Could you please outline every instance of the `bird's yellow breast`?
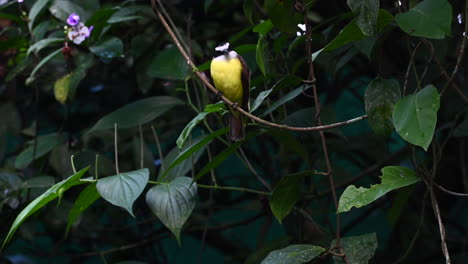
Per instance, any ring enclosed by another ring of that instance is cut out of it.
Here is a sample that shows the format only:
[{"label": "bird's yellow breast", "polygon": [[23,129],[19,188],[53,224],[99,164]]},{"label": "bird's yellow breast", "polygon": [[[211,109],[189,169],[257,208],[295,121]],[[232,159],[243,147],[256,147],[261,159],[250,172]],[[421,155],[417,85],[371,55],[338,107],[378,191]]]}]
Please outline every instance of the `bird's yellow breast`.
[{"label": "bird's yellow breast", "polygon": [[210,68],[212,78],[217,89],[221,91],[223,95],[233,102],[238,103],[239,106],[242,107],[242,103],[243,89],[241,77],[242,67],[240,60],[236,58],[228,59],[218,59],[216,58],[212,60]]}]

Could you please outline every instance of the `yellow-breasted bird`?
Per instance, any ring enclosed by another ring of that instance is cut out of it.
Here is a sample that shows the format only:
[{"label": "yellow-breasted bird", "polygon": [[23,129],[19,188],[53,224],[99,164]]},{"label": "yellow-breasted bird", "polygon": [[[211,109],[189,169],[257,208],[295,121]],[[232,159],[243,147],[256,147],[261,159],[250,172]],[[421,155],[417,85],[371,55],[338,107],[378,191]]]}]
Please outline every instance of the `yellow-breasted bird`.
[{"label": "yellow-breasted bird", "polygon": [[[219,45],[215,49],[215,54],[210,67],[211,76],[217,89],[227,98],[239,107],[248,112],[249,109],[250,72],[245,61],[238,53],[231,49],[229,43],[224,43]],[[232,106],[228,105],[230,111],[229,122],[229,135],[232,141],[239,141],[243,139],[245,135],[244,123],[242,114],[237,111]]]}]

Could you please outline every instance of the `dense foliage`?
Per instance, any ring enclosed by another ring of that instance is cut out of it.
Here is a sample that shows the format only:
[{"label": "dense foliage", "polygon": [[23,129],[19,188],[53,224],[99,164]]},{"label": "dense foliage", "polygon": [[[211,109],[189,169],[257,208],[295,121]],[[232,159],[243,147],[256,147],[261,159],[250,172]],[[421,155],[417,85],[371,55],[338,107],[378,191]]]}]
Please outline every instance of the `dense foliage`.
[{"label": "dense foliage", "polygon": [[[467,161],[468,109],[467,66],[463,58],[468,38],[468,1],[428,0],[379,1],[375,0],[244,0],[144,1],[0,0],[0,232],[3,242],[0,263],[331,263],[464,263],[468,261]],[[228,41],[246,61],[251,71],[250,112],[244,140],[232,143],[227,135],[227,108],[209,82],[210,60],[218,43]]]}]

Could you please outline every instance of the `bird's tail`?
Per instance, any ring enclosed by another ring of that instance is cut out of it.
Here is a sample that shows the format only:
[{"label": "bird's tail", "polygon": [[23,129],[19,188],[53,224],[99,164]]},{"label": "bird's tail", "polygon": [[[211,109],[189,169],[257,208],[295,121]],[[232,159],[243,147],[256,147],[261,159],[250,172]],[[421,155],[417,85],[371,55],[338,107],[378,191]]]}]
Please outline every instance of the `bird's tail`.
[{"label": "bird's tail", "polygon": [[239,141],[244,139],[245,135],[245,129],[242,115],[238,115],[237,119],[232,113],[231,113],[229,117],[229,135],[231,140],[234,141]]}]

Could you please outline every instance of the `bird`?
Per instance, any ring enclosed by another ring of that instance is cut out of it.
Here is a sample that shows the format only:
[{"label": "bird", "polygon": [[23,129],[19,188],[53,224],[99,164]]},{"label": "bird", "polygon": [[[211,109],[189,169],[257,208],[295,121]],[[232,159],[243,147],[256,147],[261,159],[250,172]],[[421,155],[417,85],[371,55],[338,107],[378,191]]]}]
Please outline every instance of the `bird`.
[{"label": "bird", "polygon": [[227,105],[230,112],[229,119],[229,136],[232,141],[239,141],[244,139],[245,135],[245,125],[242,114],[236,110],[239,107],[246,111],[249,111],[250,70],[244,59],[235,51],[231,48],[229,43],[227,42],[218,45],[215,49],[215,54],[210,65],[210,73],[216,88],[219,91],[218,96],[222,94],[234,104],[232,105]]}]

